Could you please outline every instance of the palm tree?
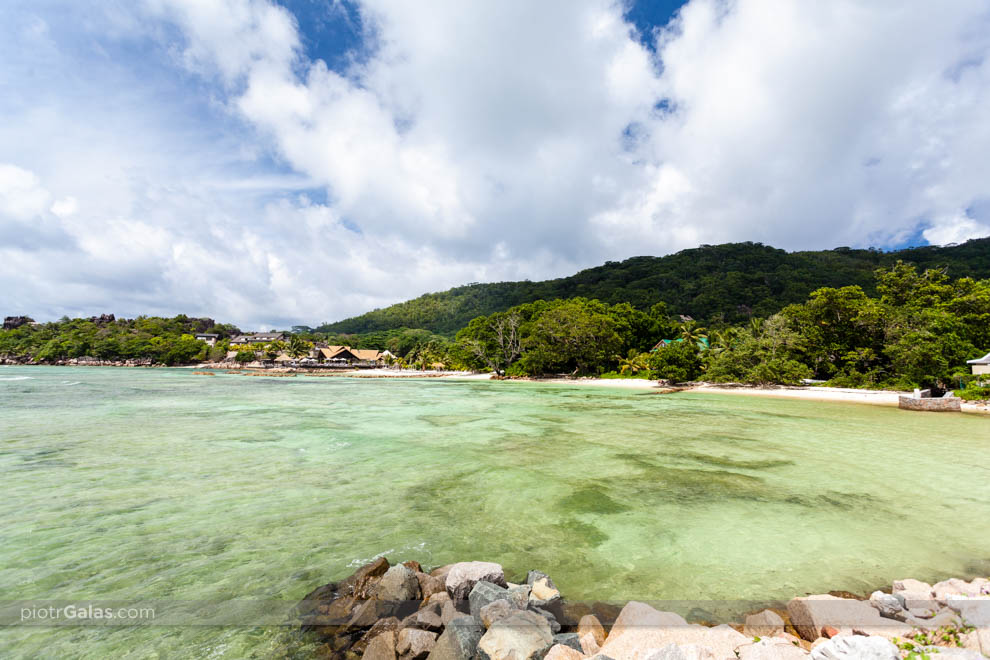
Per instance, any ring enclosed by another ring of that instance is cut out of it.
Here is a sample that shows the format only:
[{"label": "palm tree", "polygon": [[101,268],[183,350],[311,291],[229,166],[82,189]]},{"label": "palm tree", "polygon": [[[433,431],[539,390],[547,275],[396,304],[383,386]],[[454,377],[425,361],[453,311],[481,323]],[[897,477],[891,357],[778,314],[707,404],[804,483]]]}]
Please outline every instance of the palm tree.
[{"label": "palm tree", "polygon": [[706,346],[702,340],[708,338],[706,329],[697,325],[695,321],[687,321],[680,326],[680,337],[686,342],[694,343],[700,347]]},{"label": "palm tree", "polygon": [[635,374],[640,371],[648,368],[647,361],[648,354],[642,353],[633,353],[627,359],[616,355],[620,368],[620,374],[630,373]]},{"label": "palm tree", "polygon": [[302,357],[308,354],[311,347],[310,343],[297,336],[292,336],[289,342],[287,351],[290,356],[297,359]]}]

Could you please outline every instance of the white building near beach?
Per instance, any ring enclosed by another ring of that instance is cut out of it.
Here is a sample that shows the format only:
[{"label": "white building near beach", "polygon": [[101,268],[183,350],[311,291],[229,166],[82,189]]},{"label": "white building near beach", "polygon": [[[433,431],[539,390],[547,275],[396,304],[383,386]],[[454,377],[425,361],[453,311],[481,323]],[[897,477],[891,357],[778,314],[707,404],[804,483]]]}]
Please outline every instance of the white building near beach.
[{"label": "white building near beach", "polygon": [[990,374],[990,352],[988,354],[979,359],[971,360],[966,363],[970,365],[974,375],[981,374]]}]

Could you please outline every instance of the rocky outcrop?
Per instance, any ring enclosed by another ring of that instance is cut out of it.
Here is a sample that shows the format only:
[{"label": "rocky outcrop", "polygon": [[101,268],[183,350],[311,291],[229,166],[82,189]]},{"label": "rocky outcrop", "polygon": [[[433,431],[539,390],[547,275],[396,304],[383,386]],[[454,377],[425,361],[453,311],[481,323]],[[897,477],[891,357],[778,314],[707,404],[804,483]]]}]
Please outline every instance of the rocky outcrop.
[{"label": "rocky outcrop", "polygon": [[33,318],[26,316],[9,316],[4,318],[2,329],[5,330],[12,330],[17,328],[34,322]]},{"label": "rocky outcrop", "polygon": [[524,585],[507,582],[501,565],[483,562],[455,564],[428,571],[414,561],[393,566],[383,557],[356,570],[349,578],[314,589],[297,607],[301,626],[320,643],[317,656],[342,660],[476,660],[794,660],[895,659],[914,651],[917,657],[974,659],[990,655],[990,581],[981,578],[969,582],[953,579],[932,585],[914,580],[897,580],[891,593],[875,591],[867,601],[824,594],[791,599],[785,611],[761,610],[729,625],[714,625],[715,614],[688,612],[688,620],[712,622],[705,625],[691,623],[678,613],[659,610],[641,602],[629,602],[620,609],[600,603],[566,602],[549,575],[531,570]]}]

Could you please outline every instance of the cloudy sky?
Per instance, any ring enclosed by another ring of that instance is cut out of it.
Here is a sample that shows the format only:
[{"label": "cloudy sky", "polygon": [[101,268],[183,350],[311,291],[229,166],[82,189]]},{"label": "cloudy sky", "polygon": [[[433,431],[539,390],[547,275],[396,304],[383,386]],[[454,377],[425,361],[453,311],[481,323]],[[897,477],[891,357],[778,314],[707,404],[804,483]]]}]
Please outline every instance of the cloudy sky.
[{"label": "cloudy sky", "polygon": [[97,313],[206,315],[254,329],[335,320],[425,293],[469,282],[561,276],[602,262],[714,243],[751,240],[789,249],[942,244],[990,234],[990,9],[985,0],[758,0],[669,2],[589,0],[423,0],[7,0],[0,5],[0,315],[26,313],[40,320]]}]

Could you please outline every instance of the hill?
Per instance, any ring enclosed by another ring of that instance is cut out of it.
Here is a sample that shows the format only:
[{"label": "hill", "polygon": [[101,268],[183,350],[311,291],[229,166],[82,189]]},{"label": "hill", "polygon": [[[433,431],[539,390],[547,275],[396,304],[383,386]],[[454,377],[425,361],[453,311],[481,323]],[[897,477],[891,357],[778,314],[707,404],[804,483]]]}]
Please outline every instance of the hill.
[{"label": "hill", "polygon": [[362,333],[403,328],[421,328],[450,336],[474,318],[534,300],[582,297],[595,298],[611,304],[625,302],[644,310],[658,302],[665,302],[672,313],[689,315],[703,322],[722,317],[726,322],[739,322],[751,316],[767,317],[789,304],[802,302],[817,288],[859,285],[871,295],[874,290],[873,270],[902,260],[924,268],[944,267],[951,277],[990,278],[990,237],[947,247],[928,246],[889,252],[872,249],[837,248],[832,250],[788,252],[758,243],[736,243],[694,248],[663,257],[640,256],[587,269],[568,277],[537,282],[530,281],[471,284],[417,298],[319,327],[319,331],[337,333]]}]

